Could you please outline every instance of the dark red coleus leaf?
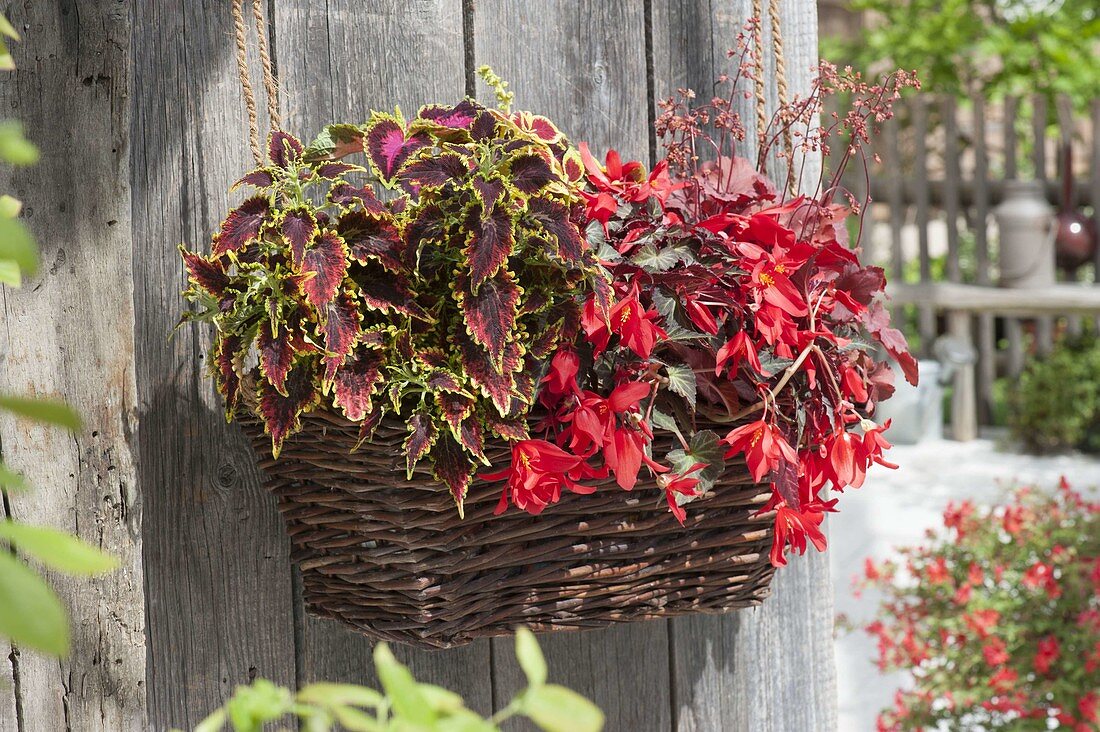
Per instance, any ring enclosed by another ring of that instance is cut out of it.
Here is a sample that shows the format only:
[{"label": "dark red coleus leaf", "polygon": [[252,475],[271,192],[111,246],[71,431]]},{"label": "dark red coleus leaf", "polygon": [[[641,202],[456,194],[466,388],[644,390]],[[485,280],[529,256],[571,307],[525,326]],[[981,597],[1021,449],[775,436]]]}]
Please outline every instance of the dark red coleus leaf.
[{"label": "dark red coleus leaf", "polygon": [[331,202],[342,207],[360,206],[368,213],[381,216],[386,213],[385,205],[378,199],[374,192],[369,186],[359,187],[353,186],[347,183],[339,183],[331,188],[328,197]]},{"label": "dark red coleus leaf", "polygon": [[425,365],[432,368],[443,368],[447,366],[448,360],[446,353],[440,348],[431,347],[418,350],[415,355],[416,359]]},{"label": "dark red coleus leaf", "polygon": [[441,126],[459,129],[467,129],[471,126],[478,115],[484,108],[479,104],[471,100],[467,99],[455,105],[426,105],[420,109],[417,116],[423,119],[429,120]]},{"label": "dark red coleus leaf", "polygon": [[528,215],[550,238],[560,259],[568,263],[580,262],[586,245],[579,227],[570,219],[568,208],[563,204],[544,198],[533,198],[528,203]]},{"label": "dark red coleus leaf", "polygon": [[429,374],[427,381],[427,387],[433,391],[439,391],[458,392],[463,391],[461,384],[457,376],[449,371],[442,369],[436,369]]},{"label": "dark red coleus leaf", "polygon": [[353,278],[359,286],[362,300],[370,309],[385,312],[395,311],[425,321],[430,320],[430,316],[415,300],[415,294],[411,289],[408,279],[403,275],[386,271],[381,265],[370,262],[357,268]]},{"label": "dark red coleus leaf", "polygon": [[404,443],[404,449],[406,456],[406,463],[407,475],[411,478],[414,467],[427,453],[435,443],[439,435],[439,431],[432,416],[426,412],[417,412],[410,417],[407,425],[409,433]]},{"label": "dark red coleus leaf", "polygon": [[372,216],[363,211],[354,211],[341,217],[337,224],[337,230],[349,249],[351,256],[362,264],[366,264],[368,260],[373,259],[381,263],[388,269],[395,272],[402,268],[400,258],[402,243],[401,236],[393,222],[387,217]]},{"label": "dark red coleus leaf", "polygon": [[459,277],[457,283],[458,293],[464,316],[466,329],[470,336],[487,351],[494,367],[500,370],[507,343],[515,327],[519,301],[522,292],[507,269],[500,269],[495,276],[481,283],[475,294],[469,290],[470,281],[464,276]]},{"label": "dark red coleus leaf", "polygon": [[537,358],[545,358],[557,350],[557,347],[561,340],[562,327],[563,321],[559,319],[546,325],[535,336],[528,347],[530,354]]},{"label": "dark red coleus leaf", "polygon": [[505,207],[495,207],[489,214],[483,215],[475,208],[467,218],[467,228],[471,232],[466,252],[468,261],[472,288],[477,289],[483,281],[495,274],[507,260],[515,245],[512,219]]},{"label": "dark red coleus leaf", "polygon": [[271,133],[268,144],[268,152],[271,162],[281,168],[286,169],[293,163],[300,161],[304,149],[302,143],[296,138],[285,132],[277,130]]},{"label": "dark red coleus leaf", "polygon": [[333,379],[333,401],[335,406],[341,409],[348,420],[357,421],[366,419],[369,415],[382,412],[373,408],[372,399],[381,383],[383,374],[384,354],[377,349],[365,347],[361,344],[347,359],[337,371]]},{"label": "dark red coleus leaf", "polygon": [[365,442],[373,439],[376,429],[380,424],[385,413],[384,409],[379,408],[366,413],[361,422],[356,444],[351,451],[354,452]]},{"label": "dark red coleus leaf", "polygon": [[801,505],[798,487],[798,465],[787,460],[780,459],[777,467],[772,475],[773,482],[776,492],[786,501],[788,506],[796,510],[800,509]]},{"label": "dark red coleus leaf", "polygon": [[327,352],[323,359],[325,366],[325,382],[331,382],[338,367],[343,364],[346,358],[359,339],[361,315],[358,304],[354,297],[347,292],[340,292],[335,299],[326,306],[324,326],[325,348]]},{"label": "dark red coleus leaf", "polygon": [[444,391],[435,393],[435,400],[444,418],[453,430],[457,431],[462,422],[472,414],[475,401],[470,397],[463,394]]},{"label": "dark red coleus leaf", "polygon": [[463,180],[470,171],[466,161],[461,156],[451,153],[424,156],[404,166],[401,170],[400,177],[402,181],[416,188],[431,187],[440,187],[449,182]]},{"label": "dark red coleus leaf", "polygon": [[525,194],[532,194],[547,185],[554,177],[549,163],[539,155],[532,154],[518,156],[512,160],[510,165],[511,181],[512,185]]},{"label": "dark red coleus leaf", "polygon": [[257,340],[257,346],[259,353],[259,363],[261,372],[275,390],[282,394],[286,394],[285,382],[293,362],[295,350],[285,324],[279,323],[277,330],[273,336],[270,322],[264,322],[260,328]]},{"label": "dark red coleus leaf", "polygon": [[213,356],[217,371],[217,383],[219,391],[225,399],[227,414],[231,416],[235,409],[239,400],[240,392],[240,378],[235,367],[235,360],[242,345],[240,337],[231,335],[217,340]]},{"label": "dark red coleus leaf", "polygon": [[485,415],[485,424],[494,434],[503,439],[510,441],[528,440],[530,436],[526,417],[504,417],[489,410]]},{"label": "dark red coleus leaf", "polygon": [[318,234],[318,227],[315,218],[307,208],[296,208],[286,212],[279,230],[290,247],[293,263],[298,267],[302,266],[305,250],[308,245]]},{"label": "dark red coleus leaf", "polygon": [[433,473],[438,480],[448,487],[455,501],[460,517],[464,516],[464,501],[475,470],[475,466],[460,446],[449,434],[444,434],[437,442],[431,454],[434,465]]},{"label": "dark red coleus leaf", "polygon": [[241,250],[248,244],[257,239],[261,228],[270,213],[268,198],[262,195],[250,198],[231,211],[222,224],[219,231],[215,236],[212,248],[212,256],[219,257],[227,252]]},{"label": "dark red coleus leaf", "polygon": [[341,162],[325,162],[314,167],[314,172],[321,178],[332,180],[351,172],[364,170],[359,166]]},{"label": "dark red coleus leaf", "polygon": [[334,298],[347,270],[346,256],[347,252],[345,243],[334,231],[324,231],[315,240],[303,257],[302,270],[306,273],[314,273],[312,277],[303,283],[303,289],[310,304],[319,309]]},{"label": "dark red coleus leaf", "polygon": [[473,186],[477,196],[481,204],[483,212],[492,212],[502,198],[505,188],[503,181],[498,178],[493,178],[486,180],[480,177],[476,177],[473,181]]},{"label": "dark red coleus leaf", "polygon": [[493,137],[496,133],[497,119],[493,111],[488,110],[484,110],[477,115],[470,128],[470,135],[473,140],[478,141],[487,140]]},{"label": "dark red coleus leaf", "polygon": [[445,218],[443,211],[438,205],[432,204],[423,207],[413,215],[412,219],[405,228],[405,238],[407,243],[406,254],[406,263],[413,268],[417,267],[421,248],[429,242],[440,242],[444,236]]},{"label": "dark red coleus leaf", "polygon": [[484,443],[482,431],[480,423],[475,419],[467,419],[461,423],[458,432],[460,442],[465,449],[475,456],[483,460],[485,459],[484,450]]},{"label": "dark red coleus leaf", "polygon": [[230,189],[232,191],[243,185],[247,185],[253,187],[263,189],[270,188],[274,183],[274,175],[271,169],[263,168],[259,168],[248,173],[234,183]]},{"label": "dark red coleus leaf", "polygon": [[273,457],[278,458],[285,439],[301,427],[300,416],[319,402],[319,394],[313,383],[313,365],[308,361],[302,361],[292,370],[286,379],[285,394],[278,392],[268,384],[260,383],[258,411],[265,424],[265,431],[271,436]]},{"label": "dark red coleus leaf", "polygon": [[405,131],[396,120],[383,116],[376,116],[368,125],[366,150],[367,148],[368,157],[380,179],[384,181],[391,181],[404,162],[414,153],[430,144],[430,139],[425,134],[415,134],[407,138]]},{"label": "dark red coleus leaf", "polygon": [[505,346],[502,364],[495,364],[487,351],[462,333],[458,340],[463,365],[474,384],[480,388],[483,394],[491,400],[499,413],[503,415],[509,412],[513,396],[514,380],[513,374],[523,366],[519,348],[514,342],[510,342]]},{"label": "dark red coleus leaf", "polygon": [[201,255],[189,252],[181,244],[180,249],[190,280],[213,295],[221,297],[230,283],[223,264],[219,261],[212,261]]}]

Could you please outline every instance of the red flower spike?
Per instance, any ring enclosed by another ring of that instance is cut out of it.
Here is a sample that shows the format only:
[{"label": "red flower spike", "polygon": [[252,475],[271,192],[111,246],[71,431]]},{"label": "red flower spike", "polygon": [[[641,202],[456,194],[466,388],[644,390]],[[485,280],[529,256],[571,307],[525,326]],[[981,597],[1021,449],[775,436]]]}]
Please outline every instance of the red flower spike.
[{"label": "red flower spike", "polygon": [[474,294],[465,289],[470,284],[465,277],[460,276],[457,282],[457,294],[464,314],[466,330],[476,343],[485,348],[495,369],[499,371],[503,368],[503,362],[508,339],[515,327],[519,301],[523,291],[515,284],[514,277],[505,269],[501,269],[495,276],[482,282]]},{"label": "red flower spike", "polygon": [[372,398],[382,383],[384,359],[382,352],[372,348],[365,348],[361,344],[336,372],[333,378],[333,402],[351,422],[365,419],[374,412]]},{"label": "red flower spike", "polygon": [[476,290],[485,281],[497,273],[511,254],[515,245],[512,217],[503,207],[495,207],[486,216],[474,209],[467,218],[468,231],[472,232],[465,253],[469,262],[472,287]]},{"label": "red flower spike", "polygon": [[264,322],[260,327],[257,339],[257,346],[259,353],[259,363],[261,372],[275,390],[282,394],[287,395],[285,383],[293,362],[295,351],[287,330],[283,324],[278,324],[278,330],[273,337],[270,323]]},{"label": "red flower spike", "polygon": [[258,238],[260,230],[270,214],[269,204],[266,196],[258,196],[248,199],[231,211],[222,224],[218,233],[213,240],[212,257],[217,258],[230,251],[239,251]]},{"label": "red flower spike", "polygon": [[304,273],[313,273],[312,277],[304,282],[303,287],[307,301],[316,308],[320,309],[334,298],[346,272],[346,247],[343,241],[335,232],[325,231],[318,236],[311,248],[307,250],[303,258],[302,269]]}]

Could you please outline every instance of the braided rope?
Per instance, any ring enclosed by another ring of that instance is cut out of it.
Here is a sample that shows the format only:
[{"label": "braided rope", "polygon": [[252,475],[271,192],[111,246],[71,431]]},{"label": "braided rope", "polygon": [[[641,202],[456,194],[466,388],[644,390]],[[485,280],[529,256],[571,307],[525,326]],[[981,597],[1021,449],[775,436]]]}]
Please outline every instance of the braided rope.
[{"label": "braided rope", "polygon": [[[786,107],[789,101],[781,23],[780,0],[769,0],[769,16],[771,25],[773,45],[775,56],[775,69],[778,103],[780,108]],[[787,156],[787,188],[793,187],[793,165],[794,148],[792,131],[789,124],[784,123],[784,144]]]},{"label": "braided rope", "polygon": [[267,94],[267,103],[271,129],[276,130],[281,129],[281,120],[278,103],[278,88],[273,69],[273,65],[268,50],[267,29],[262,10],[262,0],[253,0],[253,12],[257,33],[259,53],[263,72],[265,89]]},{"label": "braided rope", "polygon": [[247,61],[246,33],[243,15],[243,0],[233,0],[232,5],[237,51],[236,57],[243,98],[246,108],[248,119],[250,147],[257,166],[262,165],[263,158],[259,140],[258,117],[253,90],[249,76]]},{"label": "braided rope", "polygon": [[752,14],[754,21],[752,42],[756,57],[755,59],[754,78],[756,109],[756,125],[758,144],[758,149],[762,151],[765,143],[765,133],[767,126],[766,108],[767,104],[763,74],[763,42],[762,33],[763,11],[762,0],[752,0]]}]

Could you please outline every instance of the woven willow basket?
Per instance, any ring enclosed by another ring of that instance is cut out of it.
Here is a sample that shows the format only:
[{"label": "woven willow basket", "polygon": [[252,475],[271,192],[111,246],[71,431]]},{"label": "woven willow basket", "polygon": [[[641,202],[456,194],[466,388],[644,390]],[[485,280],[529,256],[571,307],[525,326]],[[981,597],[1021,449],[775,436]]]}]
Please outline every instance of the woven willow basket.
[{"label": "woven willow basket", "polygon": [[[465,503],[465,520],[458,517],[450,494],[423,468],[408,482],[400,461],[406,425],[395,418],[381,423],[373,441],[352,454],[359,426],[332,412],[320,411],[303,417],[303,431],[285,442],[279,461],[271,460],[270,441],[257,421],[241,420],[258,456],[267,488],[276,496],[291,539],[292,559],[301,570],[306,608],[315,615],[337,619],[375,638],[423,647],[447,648],[482,637],[509,634],[520,624],[542,631],[595,628],[614,623],[700,612],[721,612],[761,603],[774,571],[768,559],[774,515],[754,515],[769,496],[767,488],[753,483],[743,463],[731,463],[712,493],[689,504],[687,526],[682,528],[665,506],[663,493],[650,486],[626,494],[609,479],[593,495],[567,495],[536,518],[514,508],[494,517],[502,485],[474,481]],[[499,440],[486,445],[486,453],[495,466],[507,463],[509,447]],[[674,436],[658,432],[654,442],[655,455],[673,449]]]}]

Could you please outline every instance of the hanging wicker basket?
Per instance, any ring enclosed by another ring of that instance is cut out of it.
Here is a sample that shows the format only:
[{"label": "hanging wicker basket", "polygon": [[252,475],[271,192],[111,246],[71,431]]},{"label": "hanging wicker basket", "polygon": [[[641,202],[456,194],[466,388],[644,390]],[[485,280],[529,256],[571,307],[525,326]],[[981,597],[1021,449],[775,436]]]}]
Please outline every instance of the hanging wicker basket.
[{"label": "hanging wicker basket", "polygon": [[[303,430],[285,443],[278,461],[271,459],[270,442],[260,423],[249,417],[241,421],[258,455],[266,486],[276,497],[290,536],[293,560],[301,570],[306,608],[317,616],[337,619],[377,639],[438,648],[456,647],[478,638],[512,633],[519,624],[543,631],[596,628],[616,623],[702,612],[722,612],[758,604],[766,597],[773,570],[768,558],[774,514],[757,514],[771,492],[753,481],[742,462],[731,462],[711,493],[691,503],[684,527],[661,505],[663,493],[640,488],[627,495],[608,479],[591,495],[567,495],[536,517],[515,509],[493,516],[502,487],[475,479],[465,502],[465,519],[459,519],[449,492],[420,468],[409,482],[398,464],[407,430],[403,421],[392,417],[380,425],[373,440],[353,453],[359,426],[332,412],[320,411],[303,416]],[[509,446],[498,440],[487,444],[485,453],[494,464],[507,463]],[[658,432],[652,448],[658,455],[674,448],[674,436]]]}]

